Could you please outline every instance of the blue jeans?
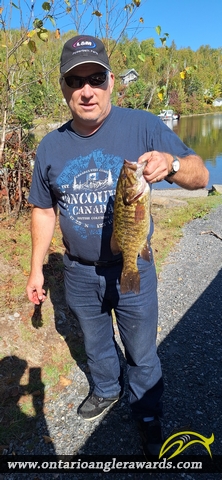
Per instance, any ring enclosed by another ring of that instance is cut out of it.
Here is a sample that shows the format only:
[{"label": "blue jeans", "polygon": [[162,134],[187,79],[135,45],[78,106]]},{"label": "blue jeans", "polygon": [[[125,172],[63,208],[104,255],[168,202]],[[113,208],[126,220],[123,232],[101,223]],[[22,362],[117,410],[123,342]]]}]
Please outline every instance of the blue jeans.
[{"label": "blue jeans", "polygon": [[148,262],[139,257],[138,264],[140,275],[140,294],[131,293],[121,294],[119,282],[122,268],[122,264],[109,267],[102,267],[86,266],[70,260],[65,254],[64,258],[65,270],[65,286],[67,303],[80,325],[84,335],[84,344],[90,370],[94,383],[94,393],[101,397],[113,397],[119,394],[120,390],[119,378],[120,374],[120,367],[114,334],[111,310],[114,309],[121,339],[124,346],[127,365],[127,371],[129,383],[129,400],[134,418],[162,414],[161,399],[163,391],[163,385],[160,361],[157,354],[156,339],[158,312],[156,271],[153,260]]}]

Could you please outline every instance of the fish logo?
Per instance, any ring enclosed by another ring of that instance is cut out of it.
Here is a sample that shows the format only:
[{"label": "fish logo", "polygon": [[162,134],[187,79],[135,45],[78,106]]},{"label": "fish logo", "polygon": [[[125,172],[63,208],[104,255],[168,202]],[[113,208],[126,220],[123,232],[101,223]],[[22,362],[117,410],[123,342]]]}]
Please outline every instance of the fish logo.
[{"label": "fish logo", "polygon": [[198,433],[191,431],[181,431],[183,432],[178,432],[174,434],[167,438],[162,447],[159,454],[159,458],[163,457],[174,445],[178,445],[177,449],[166,459],[170,459],[180,454],[187,448],[191,446],[196,443],[200,443],[205,447],[209,454],[212,459],[212,454],[210,449],[210,445],[214,442],[214,436],[213,432],[211,436],[212,437],[208,438]]}]

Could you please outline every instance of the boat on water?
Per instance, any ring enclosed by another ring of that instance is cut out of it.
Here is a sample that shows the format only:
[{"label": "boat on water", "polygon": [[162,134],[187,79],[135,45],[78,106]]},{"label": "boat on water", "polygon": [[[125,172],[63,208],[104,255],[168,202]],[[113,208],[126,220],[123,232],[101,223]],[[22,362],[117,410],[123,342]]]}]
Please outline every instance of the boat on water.
[{"label": "boat on water", "polygon": [[177,120],[179,119],[179,115],[175,113],[174,112],[172,109],[167,109],[169,110],[161,110],[160,114],[158,116],[163,120],[168,120],[172,119],[173,120]]}]

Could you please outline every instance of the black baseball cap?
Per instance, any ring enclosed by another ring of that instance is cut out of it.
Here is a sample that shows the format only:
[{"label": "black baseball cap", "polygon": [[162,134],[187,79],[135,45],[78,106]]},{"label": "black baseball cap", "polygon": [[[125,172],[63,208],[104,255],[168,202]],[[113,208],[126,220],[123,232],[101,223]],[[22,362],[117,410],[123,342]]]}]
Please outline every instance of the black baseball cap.
[{"label": "black baseball cap", "polygon": [[111,72],[111,69],[106,51],[104,45],[101,40],[95,37],[87,35],[79,35],[70,39],[64,44],[60,60],[60,71],[62,74],[66,73],[76,66],[81,65],[87,63],[95,63],[101,65]]}]

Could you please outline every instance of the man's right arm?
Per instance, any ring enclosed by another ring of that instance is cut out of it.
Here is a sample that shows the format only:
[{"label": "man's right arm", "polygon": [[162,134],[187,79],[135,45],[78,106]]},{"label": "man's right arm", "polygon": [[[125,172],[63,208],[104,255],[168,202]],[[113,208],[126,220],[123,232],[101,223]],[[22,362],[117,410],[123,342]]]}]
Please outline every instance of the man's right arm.
[{"label": "man's right arm", "polygon": [[57,207],[53,207],[48,209],[38,208],[40,207],[34,207],[32,213],[31,231],[32,243],[31,270],[26,289],[29,300],[37,305],[45,300],[45,290],[43,289],[44,279],[43,273],[42,271],[44,259],[50,246],[55,227],[57,211]]}]

